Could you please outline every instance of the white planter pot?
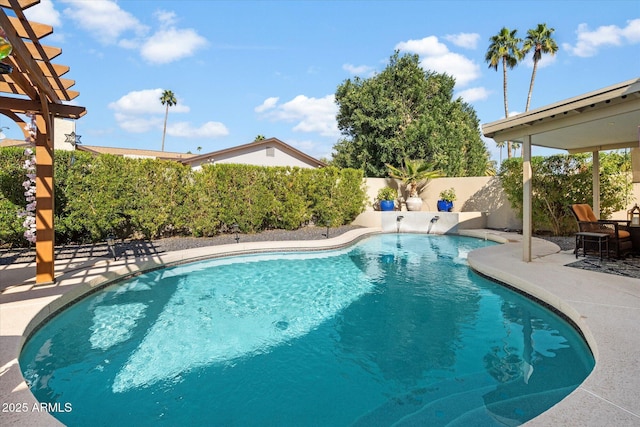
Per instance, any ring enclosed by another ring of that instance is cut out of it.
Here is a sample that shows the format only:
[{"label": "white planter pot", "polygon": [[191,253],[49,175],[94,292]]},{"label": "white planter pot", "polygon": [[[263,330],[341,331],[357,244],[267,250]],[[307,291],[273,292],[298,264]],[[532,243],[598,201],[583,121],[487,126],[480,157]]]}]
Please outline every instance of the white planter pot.
[{"label": "white planter pot", "polygon": [[419,197],[409,197],[406,201],[406,205],[408,210],[411,211],[421,211],[423,202],[421,198]]}]

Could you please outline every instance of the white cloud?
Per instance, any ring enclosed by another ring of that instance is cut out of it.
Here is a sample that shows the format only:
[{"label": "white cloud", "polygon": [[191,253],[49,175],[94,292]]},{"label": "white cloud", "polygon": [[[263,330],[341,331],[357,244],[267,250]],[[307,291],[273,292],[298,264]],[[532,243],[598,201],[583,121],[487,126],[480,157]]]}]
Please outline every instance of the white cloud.
[{"label": "white cloud", "polygon": [[200,49],[207,45],[207,40],[201,36],[193,29],[182,29],[175,26],[178,20],[175,12],[163,10],[156,11],[154,15],[158,22],[158,28],[150,35],[151,29],[142,23],[134,16],[121,8],[119,4],[111,0],[61,0],[71,6],[64,10],[65,15],[72,19],[75,23],[104,45],[117,45],[123,48],[139,50],[141,57],[152,64],[166,64],[187,57],[192,56]]},{"label": "white cloud", "polygon": [[100,42],[106,45],[117,44],[119,39],[123,33],[132,31],[138,35],[142,35],[147,31],[147,27],[141,24],[134,16],[120,8],[116,2],[108,0],[94,0],[90,1],[78,0],[64,0],[63,2],[72,6],[65,9],[64,14],[69,17],[80,27],[89,33]]},{"label": "white cloud", "polygon": [[479,41],[480,35],[476,33],[460,33],[458,34],[448,35],[444,36],[445,40],[449,41],[455,45],[461,47],[468,49],[476,49],[478,41]]},{"label": "white cloud", "polygon": [[[158,88],[130,92],[116,101],[109,104],[109,108],[114,110],[114,116],[120,128],[133,133],[142,133],[154,130],[162,130],[166,105],[161,105],[160,98],[164,89]],[[183,121],[177,122],[168,121],[167,128],[167,134],[175,137],[192,138],[214,138],[229,135],[229,130],[222,122],[209,121],[196,128],[191,123]],[[177,104],[169,108],[170,113],[187,113],[191,109],[178,97]]]},{"label": "white cloud", "polygon": [[159,117],[143,117],[116,112],[114,116],[120,128],[128,132],[135,133],[144,133],[157,128],[162,128],[163,123],[163,119]]},{"label": "white cloud", "polygon": [[305,139],[307,140],[287,140],[287,143],[292,146],[307,154],[312,156],[318,159],[325,158],[331,158],[332,154],[332,149],[334,141],[332,138],[332,142],[319,142],[311,140]]},{"label": "white cloud", "polygon": [[175,25],[177,21],[177,17],[175,13],[176,12],[171,11],[159,10],[154,13],[154,15],[162,25],[167,26],[171,26]]},{"label": "white cloud", "polygon": [[373,67],[365,65],[356,66],[351,64],[344,64],[342,67],[343,69],[353,75],[357,75],[370,77],[374,74],[375,70]]},{"label": "white cloud", "polygon": [[[164,90],[160,88],[129,92],[116,101],[109,104],[109,108],[114,110],[118,113],[130,115],[151,114],[164,114],[166,107],[159,102]],[[181,99],[177,97],[177,104],[171,107],[170,110],[173,113],[182,113],[189,112],[190,108],[182,103]]]},{"label": "white cloud", "polygon": [[275,107],[279,99],[278,97],[270,97],[265,100],[262,104],[254,109],[255,112],[260,113],[264,112]]},{"label": "white cloud", "polygon": [[[284,104],[278,105],[277,98],[270,98],[260,106],[256,108],[256,112],[263,113],[261,117],[273,121],[295,122],[294,131],[302,132],[317,133],[323,136],[327,136],[334,137],[339,135],[336,121],[337,107],[334,100],[334,95],[333,94],[320,98],[310,98],[303,95],[299,95]],[[264,108],[266,104],[269,108]]]},{"label": "white cloud", "polygon": [[229,134],[227,127],[221,122],[208,121],[199,127],[195,128],[188,122],[183,122],[171,123],[167,125],[167,134],[175,137],[194,138],[213,138],[225,136]]},{"label": "white cloud", "polygon": [[483,100],[487,99],[492,92],[483,87],[477,87],[475,88],[471,88],[458,92],[456,96],[463,98],[464,101],[469,103]]},{"label": "white cloud", "polygon": [[191,29],[182,29],[171,28],[158,31],[150,37],[142,44],[140,52],[143,58],[152,63],[161,64],[169,63],[187,57],[192,56],[199,49],[207,45],[206,39],[197,34],[195,30]]},{"label": "white cloud", "polygon": [[424,58],[421,62],[422,68],[448,74],[456,78],[456,86],[465,86],[472,81],[476,79],[480,76],[480,67],[473,61],[460,54],[450,52],[444,55],[438,56],[429,56]]},{"label": "white cloud", "polygon": [[615,25],[601,26],[595,30],[590,31],[587,24],[583,23],[579,25],[576,31],[577,39],[575,47],[565,42],[562,47],[571,54],[580,57],[592,57],[598,53],[599,48],[607,46],[619,46],[625,43],[634,44],[640,42],[640,19],[627,21],[627,27],[621,28]]},{"label": "white cloud", "polygon": [[54,29],[62,26],[60,14],[55,8],[51,0],[41,0],[40,3],[24,11],[26,18],[30,21],[49,25],[54,27]]},{"label": "white cloud", "polygon": [[627,26],[622,29],[622,36],[626,39],[628,43],[634,44],[640,42],[640,19],[629,20]]},{"label": "white cloud", "polygon": [[439,42],[437,36],[429,36],[419,40],[411,40],[398,43],[395,48],[402,51],[406,51],[416,53],[422,56],[439,56],[447,54],[449,51],[445,44]]},{"label": "white cloud", "polygon": [[480,68],[478,64],[466,57],[456,53],[450,52],[446,45],[438,41],[437,37],[433,36],[429,36],[419,40],[410,40],[406,42],[401,42],[396,45],[396,49],[409,52],[415,53],[421,56],[421,65],[424,69],[448,74],[456,78],[456,86],[464,86],[476,79],[480,76]]}]

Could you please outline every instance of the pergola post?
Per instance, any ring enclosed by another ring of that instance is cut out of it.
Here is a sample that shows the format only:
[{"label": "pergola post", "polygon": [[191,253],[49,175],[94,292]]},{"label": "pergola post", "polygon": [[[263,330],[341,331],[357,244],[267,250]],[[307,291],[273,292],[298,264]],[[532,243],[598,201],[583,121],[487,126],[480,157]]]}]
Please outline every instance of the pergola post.
[{"label": "pergola post", "polygon": [[[61,64],[52,64],[51,60],[63,52],[60,48],[42,45],[39,40],[53,33],[53,28],[49,25],[28,21],[23,11],[38,3],[34,0],[0,0],[0,23],[10,47],[9,53],[2,60],[4,67],[0,82],[0,113],[10,118],[17,124],[23,124],[23,131],[28,140],[35,140],[36,151],[36,209],[35,213],[36,231],[36,284],[54,283],[55,279],[54,236],[54,137],[53,121],[55,117],[78,119],[86,113],[85,107],[63,104],[76,98],[80,94],[69,89],[75,84],[74,80],[60,77],[69,71],[69,67]],[[35,136],[31,134],[32,129],[25,130],[24,122],[20,115],[34,116],[36,124]]]},{"label": "pergola post", "polygon": [[522,147],[523,163],[523,262],[530,262],[532,258],[531,256],[532,226],[532,178],[531,155],[531,135],[526,135],[523,139]]},{"label": "pergola post", "polygon": [[54,249],[55,245],[54,220],[54,168],[53,127],[47,129],[46,122],[41,115],[36,115],[37,130],[36,141],[36,161],[37,165],[36,176],[36,284],[46,284],[55,282]]},{"label": "pergola post", "polygon": [[599,151],[592,151],[592,180],[593,202],[593,211],[597,219],[600,219],[600,178],[599,180],[600,172]]}]

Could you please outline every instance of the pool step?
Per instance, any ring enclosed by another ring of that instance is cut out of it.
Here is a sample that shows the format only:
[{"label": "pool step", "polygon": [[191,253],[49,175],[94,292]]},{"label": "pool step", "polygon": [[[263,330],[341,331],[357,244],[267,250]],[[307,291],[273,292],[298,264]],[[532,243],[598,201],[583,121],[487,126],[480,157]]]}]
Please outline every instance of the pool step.
[{"label": "pool step", "polygon": [[445,381],[424,389],[419,389],[407,394],[395,397],[357,420],[352,425],[357,427],[372,426],[395,426],[399,427],[418,426],[437,426],[458,427],[496,425],[519,425],[546,410],[571,392],[575,387],[565,387],[544,391],[536,391],[504,400],[499,400],[509,393],[510,383],[496,385],[495,380],[484,371],[463,377]]},{"label": "pool step", "polygon": [[[394,427],[431,426],[461,427],[494,425],[509,426],[518,426],[543,412],[552,406],[572,391],[575,387],[568,387],[521,395],[517,397],[493,403],[488,402],[496,390],[496,386],[489,386],[483,388],[455,394],[428,404],[422,409],[404,417],[393,424]],[[466,411],[457,416],[461,410]],[[455,406],[455,412],[450,411]]]}]

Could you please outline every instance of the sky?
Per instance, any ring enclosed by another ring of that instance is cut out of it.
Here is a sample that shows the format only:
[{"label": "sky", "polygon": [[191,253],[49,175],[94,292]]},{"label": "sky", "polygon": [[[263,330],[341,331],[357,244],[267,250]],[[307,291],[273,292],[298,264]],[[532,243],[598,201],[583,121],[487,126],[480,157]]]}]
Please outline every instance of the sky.
[{"label": "sky", "polygon": [[[368,78],[382,71],[395,51],[418,54],[423,69],[448,73],[456,78],[455,97],[460,97],[473,106],[482,124],[504,118],[502,69],[491,70],[485,60],[490,38],[506,26],[523,39],[528,31],[542,23],[556,30],[552,33],[560,49],[555,56],[545,55],[539,64],[530,110],[640,76],[640,0],[587,1],[339,1],[87,0],[44,0],[25,11],[29,20],[53,25],[54,33],[40,40],[44,44],[62,48],[62,54],[51,62],[71,66],[65,78],[73,79],[80,96],[70,103],[85,107],[88,113],[75,124],[83,145],[91,145],[161,150],[165,108],[159,100],[164,89],[174,92],[178,104],[169,108],[165,151],[205,153],[251,142],[256,136],[275,137],[316,158],[330,159],[333,146],[341,137],[335,118],[338,110],[334,97],[337,87],[347,79]],[[508,73],[508,99],[510,114],[524,112],[534,61],[529,57]],[[13,122],[0,115],[0,124],[9,138],[22,139],[22,134]],[[484,139],[494,161],[507,156],[489,139]],[[534,147],[533,155],[547,155],[555,152]]]}]

